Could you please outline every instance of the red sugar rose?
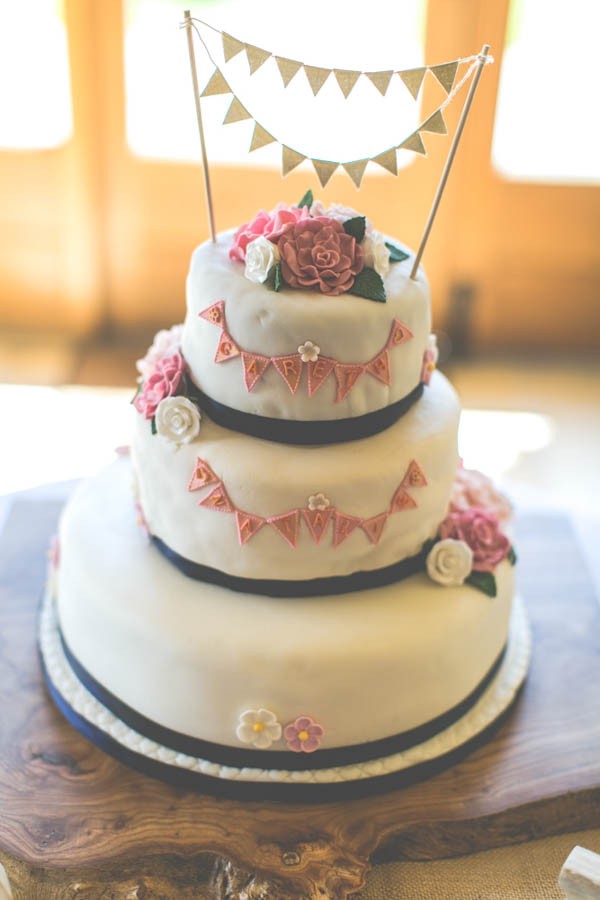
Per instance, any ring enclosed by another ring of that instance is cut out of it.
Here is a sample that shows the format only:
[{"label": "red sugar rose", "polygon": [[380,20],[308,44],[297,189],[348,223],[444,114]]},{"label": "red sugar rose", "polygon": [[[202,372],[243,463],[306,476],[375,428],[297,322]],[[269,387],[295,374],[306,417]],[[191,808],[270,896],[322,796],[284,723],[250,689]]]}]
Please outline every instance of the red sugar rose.
[{"label": "red sugar rose", "polygon": [[353,284],[356,276],[362,271],[364,264],[362,248],[358,245],[354,237],[345,232],[342,223],[325,217],[318,217],[301,221],[287,226],[277,243],[281,259],[283,280],[292,287],[310,287],[315,288],[328,295],[338,295],[349,291]]},{"label": "red sugar rose", "polygon": [[510,543],[507,537],[499,530],[498,521],[494,514],[478,508],[472,508],[465,510],[450,512],[440,527],[439,532],[442,539],[450,538],[463,541],[469,546],[473,553],[473,571],[492,572],[499,563],[507,557],[510,549]]}]

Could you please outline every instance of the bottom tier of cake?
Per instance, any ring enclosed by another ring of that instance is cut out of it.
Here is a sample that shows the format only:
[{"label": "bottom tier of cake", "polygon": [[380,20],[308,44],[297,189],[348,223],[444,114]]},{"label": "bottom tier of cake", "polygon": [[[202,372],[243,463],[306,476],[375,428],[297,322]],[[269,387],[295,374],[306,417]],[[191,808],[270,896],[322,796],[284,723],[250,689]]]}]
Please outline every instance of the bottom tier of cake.
[{"label": "bottom tier of cake", "polygon": [[519,603],[513,607],[513,568],[505,561],[497,570],[498,595],[491,599],[471,587],[441,588],[421,573],[386,587],[331,597],[280,599],[240,593],[188,579],[157,551],[136,523],[131,494],[130,460],[123,458],[77,489],[63,516],[60,538],[60,562],[51,579],[42,620],[41,643],[49,684],[57,702],[75,725],[107,750],[148,772],[187,784],[202,780],[268,789],[337,786],[401,772],[451,753],[483,731],[509,706],[525,675],[528,657],[528,631]]}]

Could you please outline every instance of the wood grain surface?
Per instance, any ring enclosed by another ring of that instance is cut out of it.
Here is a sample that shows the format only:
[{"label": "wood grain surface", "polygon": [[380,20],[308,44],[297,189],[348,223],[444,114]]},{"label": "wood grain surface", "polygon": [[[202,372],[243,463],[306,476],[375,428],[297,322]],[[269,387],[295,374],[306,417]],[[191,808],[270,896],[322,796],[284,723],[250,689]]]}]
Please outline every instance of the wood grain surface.
[{"label": "wood grain surface", "polygon": [[371,798],[308,805],[233,801],[174,788],[129,770],[91,745],[64,721],[45,692],[36,647],[36,615],[44,580],[46,547],[59,511],[56,502],[36,502],[34,497],[16,502],[0,542],[0,859],[10,876],[15,898],[193,897],[298,898],[345,898],[363,886],[371,861],[389,859],[428,859],[465,853],[600,824],[600,656],[598,652],[600,613],[566,518],[548,515],[523,518],[518,535],[520,588],[532,622],[534,649],[531,673],[517,702],[488,742],[431,779]]}]

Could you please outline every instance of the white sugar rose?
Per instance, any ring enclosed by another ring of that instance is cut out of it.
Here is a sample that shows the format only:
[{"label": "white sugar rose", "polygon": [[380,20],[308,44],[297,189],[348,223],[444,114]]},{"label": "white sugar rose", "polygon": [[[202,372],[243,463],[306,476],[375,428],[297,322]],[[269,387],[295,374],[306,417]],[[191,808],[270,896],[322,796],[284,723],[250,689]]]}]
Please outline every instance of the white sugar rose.
[{"label": "white sugar rose", "polygon": [[472,570],[473,554],[469,546],[463,541],[448,538],[440,541],[433,546],[426,559],[426,566],[429,577],[434,581],[444,586],[457,586],[463,584],[466,578],[470,575]]},{"label": "white sugar rose", "polygon": [[245,267],[245,277],[249,280],[255,283],[264,283],[271,268],[276,265],[279,260],[279,252],[276,245],[263,235],[248,243],[246,248]]},{"label": "white sugar rose", "polygon": [[260,749],[267,749],[272,743],[280,738],[282,733],[282,728],[273,712],[262,708],[257,710],[246,710],[240,714],[236,734],[239,740],[246,744],[250,744]]},{"label": "white sugar rose", "polygon": [[366,234],[361,246],[363,250],[364,262],[365,267],[372,268],[383,278],[389,273],[390,267],[390,252],[386,246],[384,236],[379,232],[373,231]]},{"label": "white sugar rose", "polygon": [[181,396],[163,398],[158,406],[155,417],[157,432],[176,444],[188,443],[198,435],[200,428],[200,414],[197,407],[188,398]]}]

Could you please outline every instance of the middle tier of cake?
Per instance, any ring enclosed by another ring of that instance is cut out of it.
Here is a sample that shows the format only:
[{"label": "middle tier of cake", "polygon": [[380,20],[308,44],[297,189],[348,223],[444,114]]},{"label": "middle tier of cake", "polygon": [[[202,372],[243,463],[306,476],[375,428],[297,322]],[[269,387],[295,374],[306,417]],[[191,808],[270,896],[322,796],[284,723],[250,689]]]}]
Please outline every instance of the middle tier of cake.
[{"label": "middle tier of cake", "polygon": [[139,503],[150,533],[180,559],[245,579],[309,580],[383,569],[419,553],[427,540],[434,537],[445,515],[458,462],[457,439],[460,405],[452,386],[437,372],[422,397],[396,424],[367,439],[319,447],[284,445],[258,439],[220,427],[203,415],[199,437],[178,447],[159,434],[153,434],[148,420],[136,415],[133,457]]}]

